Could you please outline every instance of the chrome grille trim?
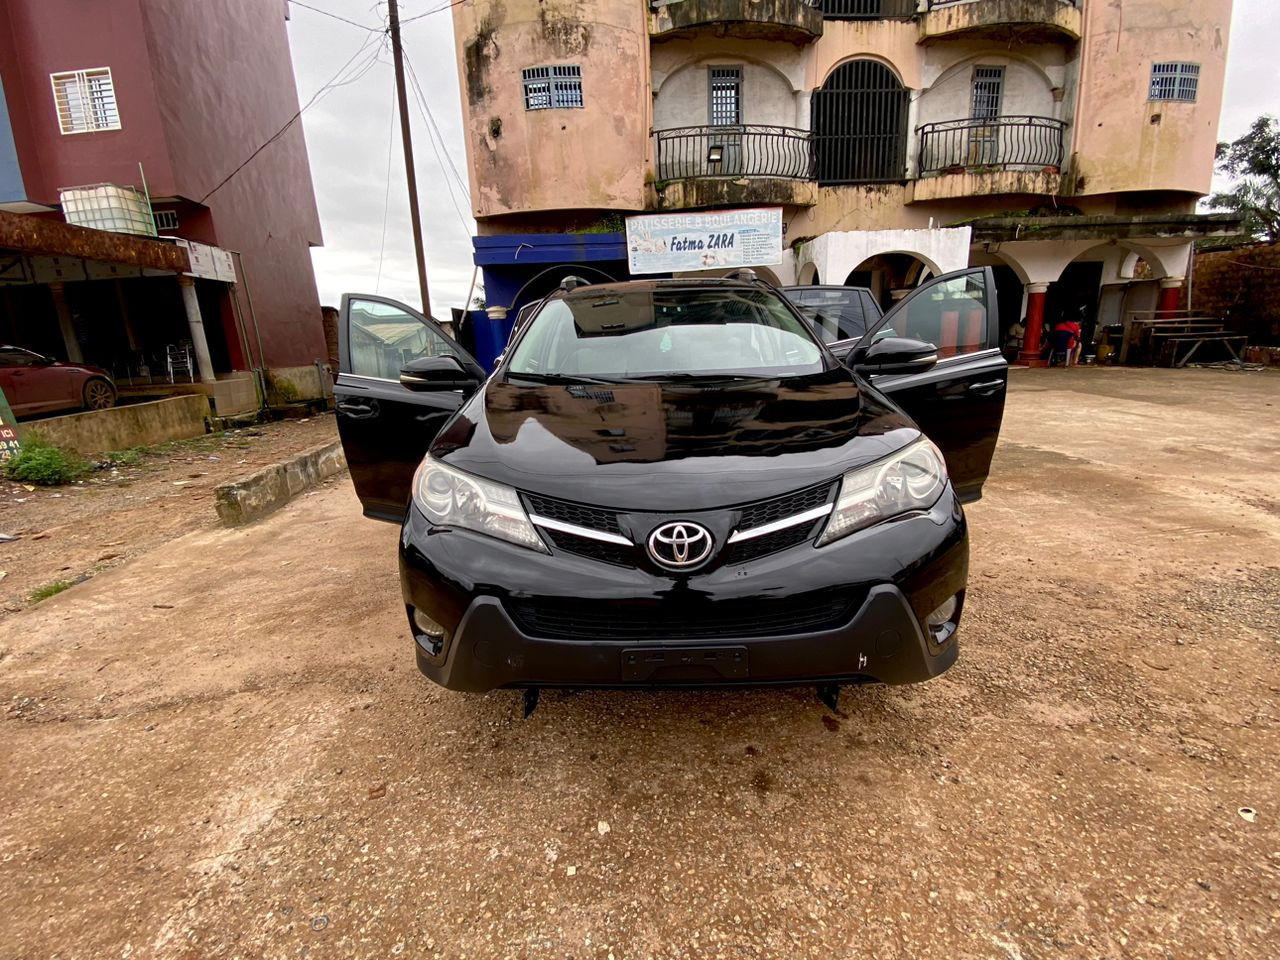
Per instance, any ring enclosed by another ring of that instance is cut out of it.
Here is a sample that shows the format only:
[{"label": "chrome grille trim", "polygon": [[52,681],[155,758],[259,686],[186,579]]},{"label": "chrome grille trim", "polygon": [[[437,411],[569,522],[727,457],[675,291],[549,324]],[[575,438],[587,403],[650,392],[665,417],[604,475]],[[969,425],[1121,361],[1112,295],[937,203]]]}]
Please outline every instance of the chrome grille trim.
[{"label": "chrome grille trim", "polygon": [[821,506],[757,527],[747,530],[735,530],[727,540],[728,545],[749,540],[802,524],[807,523],[828,515],[834,508],[834,503],[828,503]]},{"label": "chrome grille trim", "polygon": [[534,525],[584,538],[617,545],[628,546],[634,546],[633,542],[625,537],[544,517],[530,513],[528,518]]}]

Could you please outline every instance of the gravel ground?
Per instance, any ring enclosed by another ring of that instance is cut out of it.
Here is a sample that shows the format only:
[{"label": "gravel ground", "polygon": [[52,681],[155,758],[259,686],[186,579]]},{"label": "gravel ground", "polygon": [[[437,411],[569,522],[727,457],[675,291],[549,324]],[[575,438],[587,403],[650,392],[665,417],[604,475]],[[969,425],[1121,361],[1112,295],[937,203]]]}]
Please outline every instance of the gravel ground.
[{"label": "gravel ground", "polygon": [[521,721],[516,693],[462,696],[431,687],[414,668],[394,571],[395,528],[362,519],[346,478],[338,478],[261,523],[237,530],[200,527],[0,623],[0,770],[6,800],[0,820],[0,958],[208,957],[829,958],[1273,958],[1280,918],[1280,788],[1277,783],[1280,628],[1280,376],[1209,371],[1085,370],[1017,371],[987,499],[971,508],[973,567],[958,666],[925,686],[847,690],[835,715],[806,691],[545,693],[534,717]]}]

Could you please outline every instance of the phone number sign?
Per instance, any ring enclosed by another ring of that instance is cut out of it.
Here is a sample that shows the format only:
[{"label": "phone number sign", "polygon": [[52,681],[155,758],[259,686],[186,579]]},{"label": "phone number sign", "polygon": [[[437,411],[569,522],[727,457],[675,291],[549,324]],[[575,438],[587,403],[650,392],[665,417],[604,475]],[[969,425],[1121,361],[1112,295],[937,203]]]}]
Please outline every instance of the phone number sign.
[{"label": "phone number sign", "polygon": [[782,208],[756,208],[703,213],[646,215],[626,218],[626,238],[630,273],[634,275],[667,273],[739,267],[776,265],[782,260]]}]

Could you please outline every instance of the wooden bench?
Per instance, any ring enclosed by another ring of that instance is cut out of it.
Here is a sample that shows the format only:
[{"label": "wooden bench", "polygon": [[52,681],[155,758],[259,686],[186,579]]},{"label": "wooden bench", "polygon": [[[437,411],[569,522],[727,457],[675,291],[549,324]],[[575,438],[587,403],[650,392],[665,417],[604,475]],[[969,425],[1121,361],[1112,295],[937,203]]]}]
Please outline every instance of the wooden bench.
[{"label": "wooden bench", "polygon": [[[1177,368],[1185,367],[1202,347],[1208,345],[1221,346],[1231,359],[1241,363],[1241,354],[1247,343],[1247,336],[1220,330],[1177,334],[1164,334],[1159,339],[1158,366]],[[1181,352],[1185,346],[1185,353]]]}]

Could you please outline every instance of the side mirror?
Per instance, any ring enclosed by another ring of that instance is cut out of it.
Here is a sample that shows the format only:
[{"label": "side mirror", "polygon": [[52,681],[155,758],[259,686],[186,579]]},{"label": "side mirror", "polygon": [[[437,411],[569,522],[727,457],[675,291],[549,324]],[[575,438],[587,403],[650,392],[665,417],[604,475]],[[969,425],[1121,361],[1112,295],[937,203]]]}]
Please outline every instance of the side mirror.
[{"label": "side mirror", "polygon": [[888,337],[877,341],[864,349],[855,349],[850,355],[847,362],[860,372],[871,375],[919,373],[930,369],[938,362],[938,351],[935,345],[908,338]]},{"label": "side mirror", "polygon": [[402,367],[399,380],[404,388],[417,392],[462,390],[467,391],[475,390],[480,381],[472,372],[468,371],[456,357],[449,355],[416,358]]}]

